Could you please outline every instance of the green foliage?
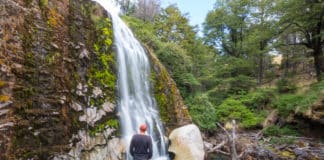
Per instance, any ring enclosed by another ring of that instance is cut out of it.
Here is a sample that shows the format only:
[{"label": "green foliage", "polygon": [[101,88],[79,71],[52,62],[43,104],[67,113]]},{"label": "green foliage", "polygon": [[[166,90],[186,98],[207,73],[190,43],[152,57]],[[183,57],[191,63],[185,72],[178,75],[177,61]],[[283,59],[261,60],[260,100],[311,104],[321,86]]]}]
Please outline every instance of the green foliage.
[{"label": "green foliage", "polygon": [[249,93],[244,95],[240,95],[238,96],[241,102],[248,107],[252,109],[261,109],[269,104],[273,98],[274,98],[275,94],[273,89],[257,89],[257,90],[249,92]]},{"label": "green foliage", "polygon": [[303,97],[301,96],[300,96],[292,94],[283,94],[285,95],[280,95],[273,103],[272,105],[278,109],[280,115],[287,117],[290,113],[294,113],[297,106],[299,102],[299,100]]},{"label": "green foliage", "polygon": [[230,87],[228,91],[228,93],[233,94],[238,94],[242,92],[246,92],[253,87],[255,87],[256,84],[252,77],[247,76],[243,75],[239,75],[239,76],[231,78],[229,78],[226,80]]},{"label": "green foliage", "polygon": [[301,97],[298,102],[298,107],[296,111],[297,112],[304,112],[311,107],[314,103],[318,101],[324,97],[324,81],[320,81],[320,82],[312,84],[309,90],[304,93],[301,94]]},{"label": "green foliage", "polygon": [[297,131],[290,126],[285,126],[281,128],[280,127],[275,125],[272,125],[268,127],[263,130],[264,137],[265,136],[293,136],[297,136],[300,134]]},{"label": "green foliage", "polygon": [[107,87],[111,92],[111,94],[115,94],[114,93],[116,82],[116,77],[114,73],[115,62],[114,55],[111,48],[113,35],[112,32],[112,28],[110,20],[107,18],[103,18],[99,20],[98,20],[96,24],[96,28],[99,33],[98,34],[98,38],[97,43],[94,44],[95,57],[94,58],[96,63],[92,64],[92,65],[89,71],[88,78],[88,82],[90,86],[97,85]]},{"label": "green foliage", "polygon": [[174,5],[170,5],[164,9],[160,15],[156,17],[155,21],[154,26],[155,33],[159,39],[163,42],[167,43],[174,43],[186,49],[191,50],[188,48],[195,47],[191,45],[194,44],[196,34],[193,27],[189,25],[189,21],[187,17],[181,14],[180,10]]},{"label": "green foliage", "polygon": [[232,98],[227,98],[222,104],[217,107],[216,108],[216,116],[217,120],[223,123],[229,122],[234,119],[235,120],[238,122],[241,127],[246,128],[250,128],[255,127],[261,123],[262,119],[262,118],[258,116],[250,110],[243,104],[239,101]]},{"label": "green foliage", "polygon": [[96,134],[97,133],[102,132],[108,127],[116,129],[120,128],[119,127],[119,121],[116,119],[109,119],[109,120],[101,124],[96,125],[93,129],[89,130],[91,131],[89,132],[90,136],[95,136]]},{"label": "green foliage", "polygon": [[184,93],[187,93],[194,87],[199,85],[199,83],[194,76],[190,73],[190,69],[192,68],[193,64],[191,57],[187,54],[186,50],[183,49],[179,46],[173,43],[163,43],[160,48],[156,53],[159,59],[164,65],[168,70],[171,75],[178,85],[178,89],[179,88],[182,95],[187,95]]},{"label": "green foliage", "polygon": [[135,34],[137,38],[138,38],[144,43],[155,49],[159,48],[161,44],[160,40],[157,37],[155,33],[154,35],[154,30],[153,26],[151,22],[145,22],[141,20],[134,17],[124,16],[123,19],[125,21]]},{"label": "green foliage", "polygon": [[165,71],[161,71],[161,75],[157,76],[157,74],[153,71],[152,71],[150,76],[150,80],[153,85],[154,83],[154,95],[156,102],[157,100],[157,105],[159,109],[160,116],[163,122],[167,123],[171,120],[170,117],[171,117],[169,112],[168,114],[168,109],[172,103],[173,102],[169,99],[168,101],[168,97],[166,94],[164,90],[165,85],[164,83],[165,79],[167,76]]},{"label": "green foliage", "polygon": [[217,69],[216,76],[220,77],[227,78],[235,77],[240,75],[251,76],[251,77],[255,75],[254,74],[253,69],[254,69],[253,64],[250,60],[242,58],[238,58],[229,56],[223,56],[221,57],[217,57],[215,67],[217,67]]},{"label": "green foliage", "polygon": [[48,0],[39,0],[39,3],[40,7],[47,7],[48,5]]},{"label": "green foliage", "polygon": [[206,130],[212,130],[216,128],[216,125],[215,108],[211,102],[209,102],[208,97],[206,94],[199,94],[195,96],[188,98],[186,101],[189,107],[189,111],[194,123],[196,123],[201,129]]},{"label": "green foliage", "polygon": [[298,112],[302,113],[306,111],[317,101],[324,95],[323,91],[324,89],[324,81],[322,81],[312,85],[309,90],[304,93],[300,94],[284,94],[279,96],[273,101],[272,105],[277,108],[278,108],[279,112],[280,115],[287,116],[291,113],[298,113]]},{"label": "green foliage", "polygon": [[50,63],[50,65],[55,63],[56,60],[60,57],[60,53],[56,52],[52,53],[51,53],[47,55],[46,54],[45,60],[49,65]]},{"label": "green foliage", "polygon": [[297,88],[292,82],[287,79],[281,79],[279,80],[278,80],[276,84],[278,89],[278,92],[281,93],[291,93],[295,92]]},{"label": "green foliage", "polygon": [[278,145],[285,144],[293,144],[296,138],[294,137],[273,137],[270,139],[270,143]]}]

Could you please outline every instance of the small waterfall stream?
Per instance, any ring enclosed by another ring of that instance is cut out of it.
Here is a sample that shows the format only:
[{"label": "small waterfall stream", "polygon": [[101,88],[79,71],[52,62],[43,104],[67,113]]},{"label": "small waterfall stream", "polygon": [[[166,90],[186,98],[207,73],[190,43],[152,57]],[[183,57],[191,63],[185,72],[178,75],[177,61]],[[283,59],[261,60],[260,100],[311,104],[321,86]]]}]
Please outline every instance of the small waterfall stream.
[{"label": "small waterfall stream", "polygon": [[[143,48],[131,31],[121,19],[118,14],[119,10],[114,0],[94,0],[104,7],[111,15],[113,24],[114,40],[115,49],[117,53],[118,71],[118,89],[119,95],[118,108],[121,124],[123,138],[129,147],[130,140],[134,133],[138,133],[138,128],[140,124],[145,123],[148,125],[148,129],[147,133],[153,138],[153,159],[168,159],[166,149],[163,130],[159,115],[154,98],[151,93],[149,77],[150,77],[150,67],[149,60]],[[131,159],[129,155],[127,159]]]}]

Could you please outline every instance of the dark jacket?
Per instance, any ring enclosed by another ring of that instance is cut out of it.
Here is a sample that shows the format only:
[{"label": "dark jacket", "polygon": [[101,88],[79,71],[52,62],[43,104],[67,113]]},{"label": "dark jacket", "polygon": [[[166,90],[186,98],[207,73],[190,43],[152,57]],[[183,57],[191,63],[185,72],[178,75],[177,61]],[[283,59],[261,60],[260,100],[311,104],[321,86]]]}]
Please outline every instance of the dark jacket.
[{"label": "dark jacket", "polygon": [[134,160],[147,160],[151,158],[152,158],[152,142],[151,137],[146,135],[137,134],[132,137],[132,138],[130,146],[130,154],[133,156]]}]

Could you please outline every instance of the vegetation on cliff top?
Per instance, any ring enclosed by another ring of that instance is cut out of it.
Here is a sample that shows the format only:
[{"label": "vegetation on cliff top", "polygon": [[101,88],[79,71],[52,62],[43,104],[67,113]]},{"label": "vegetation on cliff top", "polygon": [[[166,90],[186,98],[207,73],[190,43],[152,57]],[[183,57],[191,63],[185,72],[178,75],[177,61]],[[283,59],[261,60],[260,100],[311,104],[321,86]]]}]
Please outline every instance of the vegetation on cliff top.
[{"label": "vegetation on cliff top", "polygon": [[[123,18],[133,30],[138,38],[153,49],[157,56],[166,67],[180,90],[181,94],[184,98],[194,122],[205,131],[213,131],[216,127],[215,123],[219,121],[225,123],[231,119],[237,119],[242,128],[260,128],[263,121],[273,109],[278,109],[279,113],[284,119],[290,114],[303,114],[316,103],[322,101],[323,82],[314,83],[308,90],[309,82],[314,80],[313,73],[316,73],[318,81],[323,73],[323,66],[318,65],[319,59],[323,60],[322,46],[315,42],[323,41],[322,28],[318,28],[323,20],[320,8],[320,3],[314,1],[307,3],[301,0],[296,1],[292,0],[285,2],[280,0],[272,2],[265,0],[260,2],[244,1],[229,1],[223,2],[217,1],[214,9],[209,12],[204,23],[204,37],[197,37],[197,28],[189,25],[187,15],[181,13],[176,5],[171,5],[149,16],[143,12],[139,14],[138,10],[150,9],[150,5],[138,7],[123,6],[126,14]],[[164,104],[165,98],[157,96],[159,103]],[[305,33],[314,33],[315,37],[308,37],[308,42]],[[301,12],[296,15],[292,14],[298,8]],[[289,4],[294,8],[284,9]],[[306,8],[312,8],[311,12]],[[278,18],[266,18],[273,16]],[[316,29],[320,31],[315,33]]]}]

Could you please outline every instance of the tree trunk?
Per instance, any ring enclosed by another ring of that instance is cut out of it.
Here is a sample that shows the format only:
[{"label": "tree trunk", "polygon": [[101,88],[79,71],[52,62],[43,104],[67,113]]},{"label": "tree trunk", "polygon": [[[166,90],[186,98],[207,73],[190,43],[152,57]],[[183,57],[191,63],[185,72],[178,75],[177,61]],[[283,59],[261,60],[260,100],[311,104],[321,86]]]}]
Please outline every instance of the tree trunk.
[{"label": "tree trunk", "polygon": [[236,138],[236,132],[235,134],[236,130],[236,124],[235,120],[232,120],[232,134],[230,142],[231,141],[230,147],[231,146],[230,148],[231,152],[231,159],[233,160],[237,160],[238,158],[236,148],[235,142]]},{"label": "tree trunk", "polygon": [[259,67],[258,71],[259,69],[258,74],[258,84],[261,85],[263,81],[264,64],[263,60],[264,62],[263,57],[263,55],[260,55],[259,60]]},{"label": "tree trunk", "polygon": [[319,15],[319,20],[317,24],[315,34],[316,32],[317,37],[315,39],[314,37],[313,46],[314,53],[313,51],[314,58],[314,62],[316,73],[317,79],[318,81],[323,80],[324,72],[324,57],[322,49],[322,41],[321,37],[322,25],[322,19],[324,12],[324,11],[322,11],[320,17]]},{"label": "tree trunk", "polygon": [[321,49],[321,47],[319,47],[319,49],[314,51],[314,64],[316,72],[317,79],[318,81],[323,80],[324,76],[323,78],[324,74],[324,57],[323,53]]}]

